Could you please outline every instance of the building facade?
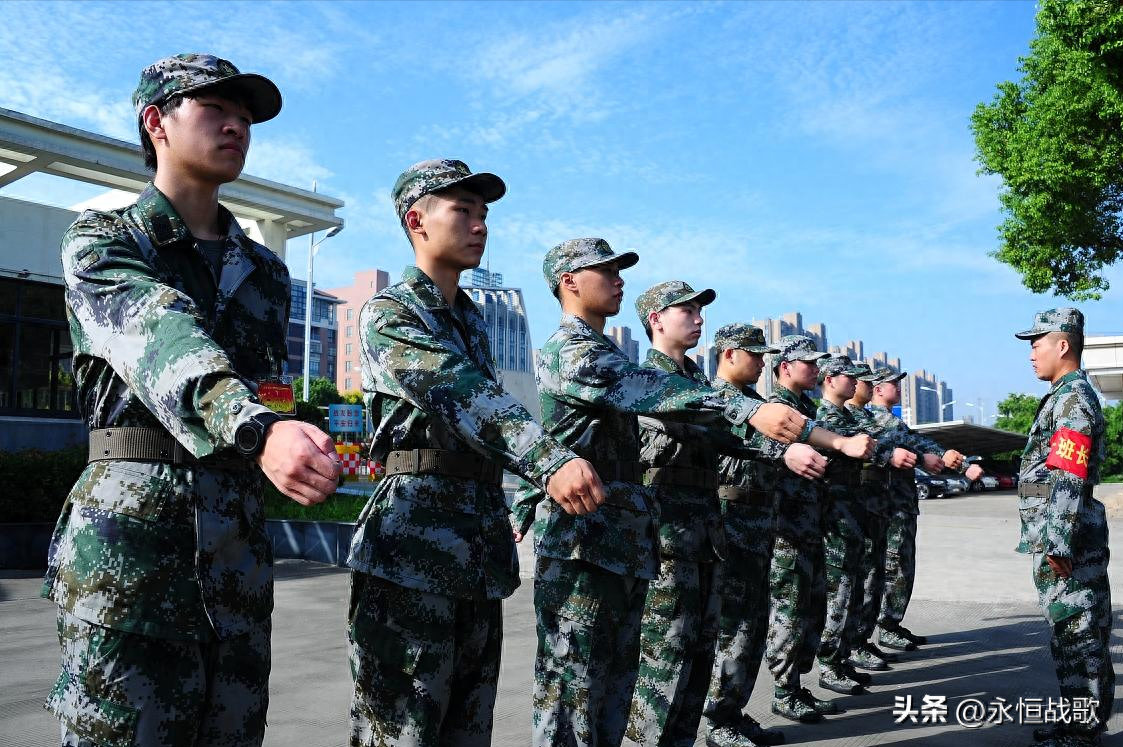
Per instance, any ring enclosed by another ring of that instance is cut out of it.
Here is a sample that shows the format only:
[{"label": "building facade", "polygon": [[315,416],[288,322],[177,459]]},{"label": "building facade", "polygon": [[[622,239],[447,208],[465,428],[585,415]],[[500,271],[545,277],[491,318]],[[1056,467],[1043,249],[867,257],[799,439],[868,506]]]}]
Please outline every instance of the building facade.
[{"label": "building facade", "polygon": [[[88,435],[75,401],[71,360],[72,350],[65,310],[60,245],[62,235],[84,207],[111,209],[131,204],[151,179],[136,145],[0,108],[0,451],[33,448],[49,450],[83,442]],[[344,203],[330,197],[245,175],[220,190],[220,199],[247,233],[284,259],[286,240],[343,225],[336,212]],[[78,181],[106,191],[77,205],[57,206],[13,198],[2,191],[11,184],[33,175]]]},{"label": "building facade", "polygon": [[[540,419],[541,409],[534,372],[534,350],[531,340],[526,308],[521,289],[501,286],[494,284],[502,281],[502,275],[478,269],[466,277],[462,276],[462,288],[480,308],[485,320],[493,359],[500,376],[500,382],[506,390],[517,398],[535,417]],[[486,284],[477,286],[471,284],[474,278]]]},{"label": "building facade", "polygon": [[605,336],[613,340],[625,355],[634,363],[639,363],[639,342],[632,335],[630,327],[626,326],[611,326],[606,328],[605,332]]},{"label": "building facade", "polygon": [[363,305],[373,296],[390,285],[389,275],[386,271],[376,268],[357,272],[351,285],[328,289],[327,292],[341,301],[336,307],[338,342],[334,377],[338,389],[341,393],[361,391],[361,376],[360,351],[358,320]]},{"label": "building facade", "polygon": [[[801,312],[787,312],[777,319],[768,319],[753,320],[751,325],[759,327],[763,330],[767,341],[774,344],[782,337],[789,335],[804,335],[814,340],[817,350],[829,351],[826,325],[819,323],[804,326]],[[767,356],[765,368],[755,388],[760,395],[766,398],[770,396],[774,387],[774,377],[771,356]],[[818,396],[818,389],[808,393],[813,396]]]},{"label": "building facade", "polygon": [[[337,377],[337,348],[338,338],[337,307],[342,304],[342,300],[333,295],[313,287],[313,309],[311,319],[311,334],[309,364],[309,378],[325,378],[335,381]],[[307,284],[304,280],[293,278],[291,282],[291,301],[287,345],[288,353],[287,372],[294,377],[304,375],[304,344],[307,295]]]}]

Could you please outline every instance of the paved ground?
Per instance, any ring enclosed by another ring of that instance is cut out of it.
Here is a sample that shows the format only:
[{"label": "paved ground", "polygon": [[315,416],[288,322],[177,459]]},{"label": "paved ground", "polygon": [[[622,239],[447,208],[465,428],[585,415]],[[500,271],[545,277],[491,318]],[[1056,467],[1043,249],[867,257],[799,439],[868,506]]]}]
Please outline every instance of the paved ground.
[{"label": "paved ground", "polygon": [[[1010,705],[1022,698],[1056,697],[1045,624],[1038,611],[1025,557],[1011,552],[1017,541],[1016,499],[1008,492],[927,501],[922,506],[919,541],[920,564],[914,601],[906,623],[915,631],[929,635],[931,643],[889,672],[878,674],[869,695],[838,697],[846,712],[817,727],[789,725],[766,711],[771,686],[766,674],[760,678],[750,711],[765,723],[784,727],[790,743],[824,746],[897,744],[911,747],[1016,746],[1031,742],[1031,726],[1007,723],[970,730],[955,723],[957,705],[973,698],[989,706],[1003,698]],[[349,684],[344,633],[347,575],[339,569],[304,562],[283,562],[278,568],[270,729],[265,743],[271,747],[337,747],[345,744]],[[57,726],[41,705],[56,673],[57,657],[52,605],[37,598],[39,580],[34,574],[7,572],[0,577],[0,747],[57,744]],[[534,632],[529,582],[506,605],[506,637],[494,739],[495,746],[528,744]],[[894,698],[910,696],[918,708],[925,695],[946,697],[948,724],[894,724]],[[1117,607],[1113,653],[1117,670],[1123,672],[1123,607]],[[1114,599],[1123,602],[1123,564],[1116,558],[1111,569]],[[1123,715],[1116,715],[1104,744],[1123,747]],[[1115,536],[1123,536],[1123,519],[1111,523]]]}]

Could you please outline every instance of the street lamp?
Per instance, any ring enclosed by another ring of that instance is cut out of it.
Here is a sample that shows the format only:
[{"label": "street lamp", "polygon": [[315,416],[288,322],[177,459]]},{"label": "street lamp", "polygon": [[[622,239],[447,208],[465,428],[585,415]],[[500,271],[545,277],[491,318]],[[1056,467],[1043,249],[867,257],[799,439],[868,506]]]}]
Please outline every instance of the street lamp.
[{"label": "street lamp", "polygon": [[[939,389],[925,386],[918,386],[919,389],[933,392],[937,394],[939,411],[939,418],[938,422],[943,423],[944,421],[944,409],[945,405],[942,399],[942,393]],[[957,403],[954,399],[945,406],[950,406]]]},{"label": "street lamp", "polygon": [[980,425],[986,425],[985,420],[989,418],[995,418],[998,416],[994,414],[990,415],[985,415],[985,410],[982,404],[977,404],[969,402],[965,402],[965,406],[975,407],[979,409]]},{"label": "street lamp", "polygon": [[314,258],[318,251],[320,245],[326,240],[336,235],[343,229],[343,225],[337,225],[329,230],[324,236],[317,241],[314,240],[314,232],[310,234],[310,241],[308,253],[307,269],[305,319],[304,336],[303,383],[303,399],[306,403],[309,398],[310,374],[310,360],[312,316],[313,308],[313,278]]}]

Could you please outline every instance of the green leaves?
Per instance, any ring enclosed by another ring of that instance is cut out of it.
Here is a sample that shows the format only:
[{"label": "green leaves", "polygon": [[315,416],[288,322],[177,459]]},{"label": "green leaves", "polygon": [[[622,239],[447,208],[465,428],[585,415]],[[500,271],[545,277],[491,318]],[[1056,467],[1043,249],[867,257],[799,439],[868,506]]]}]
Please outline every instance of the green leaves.
[{"label": "green leaves", "polygon": [[1019,271],[1027,288],[1038,293],[1051,291],[1076,300],[1098,298],[1109,286],[1101,271],[1123,255],[1123,6],[1112,0],[1043,0],[1037,18],[1037,36],[1031,43],[1031,54],[1021,59],[1022,80],[1000,83],[993,101],[979,105],[970,119],[982,172],[1002,175],[1004,183],[1000,197],[1006,218],[998,228],[1001,246],[991,255]]}]

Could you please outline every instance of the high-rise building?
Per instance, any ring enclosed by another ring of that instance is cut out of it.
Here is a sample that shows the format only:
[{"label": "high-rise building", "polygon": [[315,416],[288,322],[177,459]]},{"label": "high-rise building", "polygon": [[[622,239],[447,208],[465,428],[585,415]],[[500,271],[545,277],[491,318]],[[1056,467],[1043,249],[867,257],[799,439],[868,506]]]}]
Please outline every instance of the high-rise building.
[{"label": "high-rise building", "polygon": [[834,345],[829,348],[829,352],[833,355],[843,355],[848,357],[855,362],[865,361],[864,344],[862,340],[850,340],[844,345]]},{"label": "high-rise building", "polygon": [[355,272],[353,284],[347,286],[329,289],[329,293],[341,300],[337,310],[338,323],[341,339],[337,348],[335,378],[337,387],[341,393],[361,390],[360,337],[358,323],[360,312],[366,301],[389,285],[389,273],[380,269],[370,269]]},{"label": "high-rise building", "polygon": [[890,358],[886,352],[876,352],[867,361],[873,370],[888,368],[899,373],[902,369],[900,358]]},{"label": "high-rise building", "polygon": [[498,288],[503,287],[503,274],[496,272],[491,272],[484,268],[475,268],[468,272],[462,273],[460,283],[461,287],[490,288]]},{"label": "high-rise building", "polygon": [[[821,323],[812,324],[804,327],[801,312],[787,312],[778,319],[770,319],[752,320],[752,325],[763,329],[767,341],[771,344],[777,343],[781,337],[789,335],[803,335],[811,338],[815,343],[817,351],[829,351],[826,325]],[[760,395],[766,398],[771,395],[774,385],[771,356],[767,356],[764,370],[755,388]],[[808,392],[814,396],[818,391]]]},{"label": "high-rise building", "polygon": [[944,403],[943,421],[953,420],[953,390],[938,378],[936,374],[921,369],[910,372],[902,384],[902,408],[907,395],[911,417],[910,424],[918,424],[940,422],[940,402]]},{"label": "high-rise building", "polygon": [[[521,289],[488,285],[482,288],[462,283],[462,288],[479,306],[486,321],[492,356],[500,375],[500,383],[538,418],[541,408],[534,376],[534,351],[531,341],[525,303]],[[503,279],[500,273],[488,273],[479,277],[489,283]]]},{"label": "high-rise building", "polygon": [[[311,332],[309,366],[309,378],[324,378],[336,380],[337,366],[337,308],[343,301],[332,294],[313,287],[313,312],[311,316]],[[304,365],[304,343],[307,282],[293,277],[291,281],[291,303],[287,342],[288,357],[287,372],[294,377],[303,375]]]},{"label": "high-rise building", "polygon": [[634,363],[638,363],[639,351],[639,343],[632,336],[629,326],[610,326],[605,331],[605,336],[613,340],[625,355]]}]

